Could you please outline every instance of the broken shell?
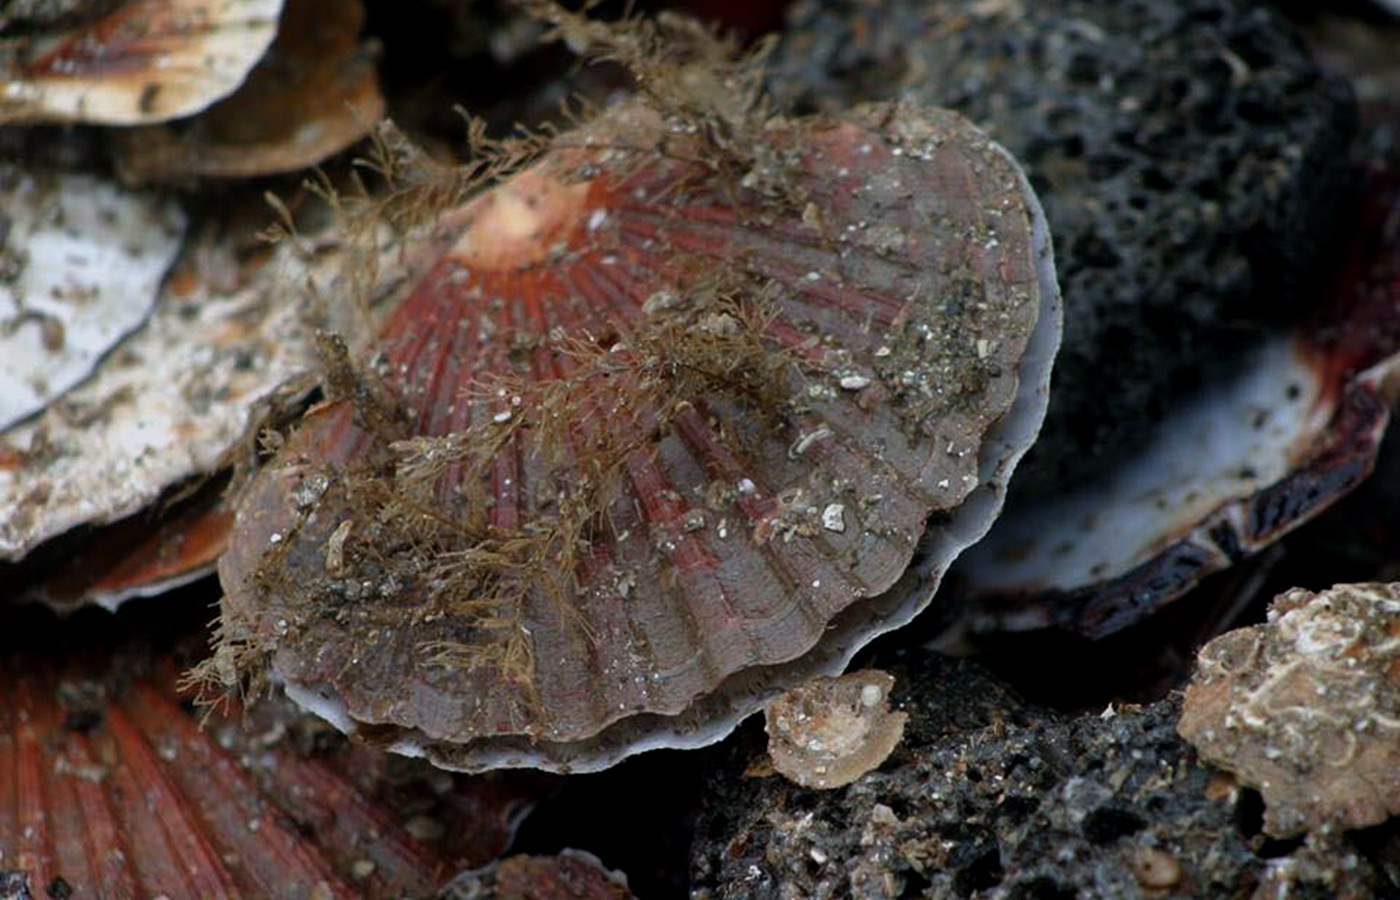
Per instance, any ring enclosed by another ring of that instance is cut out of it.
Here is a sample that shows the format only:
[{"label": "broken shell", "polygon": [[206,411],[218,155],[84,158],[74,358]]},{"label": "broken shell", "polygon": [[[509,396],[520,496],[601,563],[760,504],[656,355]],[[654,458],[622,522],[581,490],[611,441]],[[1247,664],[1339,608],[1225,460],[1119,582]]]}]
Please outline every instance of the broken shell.
[{"label": "broken shell", "polygon": [[1219,379],[1165,415],[1143,454],[1105,472],[1097,482],[1054,498],[1011,499],[1006,512],[985,540],[958,561],[953,578],[959,623],[939,640],[945,649],[965,649],[969,639],[992,632],[1058,628],[1098,639],[1132,624],[1186,593],[1204,577],[1268,546],[1360,485],[1373,469],[1400,374],[1400,320],[1396,314],[1400,292],[1400,179],[1374,174],[1366,180],[1363,207],[1351,249],[1318,313],[1289,333],[1269,337],[1251,354],[1242,354],[1233,379]]},{"label": "broken shell", "polygon": [[185,217],[173,203],[145,194],[131,193],[87,174],[34,175],[0,163],[0,431],[36,412],[82,380],[119,339],[142,324],[155,303],[162,279],[179,251]]},{"label": "broken shell", "polygon": [[1196,671],[1186,694],[1178,732],[1209,762],[1231,772],[1241,781],[1262,791],[1265,803],[1264,828],[1270,835],[1285,836],[1329,827],[1346,830],[1376,825],[1400,811],[1400,624],[1400,584],[1341,584],[1319,594],[1296,588],[1274,598],[1266,623],[1230,632],[1211,641],[1199,653]]},{"label": "broken shell", "polygon": [[477,871],[463,873],[444,886],[438,900],[634,900],[625,874],[606,869],[598,858],[585,851],[566,849],[555,856],[512,856]]},{"label": "broken shell", "polygon": [[[711,743],[781,688],[839,670],[866,641],[905,622],[926,604],[947,562],[987,530],[1012,469],[1040,425],[1059,325],[1058,297],[1041,216],[1019,170],[1007,155],[954,113],[868,107],[841,120],[773,121],[756,130],[742,180],[695,161],[713,153],[703,131],[631,104],[568,136],[534,167],[440,218],[437,262],[387,322],[368,377],[331,365],[332,402],[312,411],[242,498],[231,548],[221,561],[223,637],[236,655],[269,659],[290,695],[340,726],[456,769],[516,766],[593,770],[647,748]],[[880,384],[876,403],[838,388],[838,374],[858,368]],[[337,560],[351,575],[328,572],[326,540],[353,519]],[[691,327],[713,311],[732,316],[738,332]],[[822,529],[821,510],[843,502],[845,530]],[[689,513],[719,498],[721,508],[694,532]],[[645,304],[663,290],[686,298],[645,316]],[[311,504],[296,500],[311,477],[328,486]],[[799,213],[810,202],[828,231],[813,231]],[[827,435],[790,457],[795,439],[821,430]],[[997,346],[984,357],[976,341],[991,334]]]},{"label": "broken shell", "polygon": [[[82,640],[62,643],[63,652],[9,652],[0,666],[0,799],[0,857],[5,871],[26,879],[33,895],[64,896],[54,884],[76,896],[344,898],[426,896],[462,866],[483,864],[503,851],[537,786],[497,779],[427,781],[437,770],[350,744],[284,700],[201,720],[172,689],[179,674],[172,662],[129,646],[112,656]],[[425,840],[415,822],[427,816],[456,820],[461,828],[439,840]],[[112,626],[102,626],[102,647],[111,646]]]},{"label": "broken shell", "polygon": [[297,171],[314,165],[365,137],[385,112],[373,58],[358,38],[365,14],[359,0],[289,0],[271,48],[236,92],[186,122],[116,131],[109,137],[117,149],[117,168],[123,180],[132,183],[184,181],[197,177],[242,178]]},{"label": "broken shell", "polygon": [[233,521],[232,511],[222,498],[229,479],[216,477],[188,497],[170,496],[168,504],[157,502],[158,516],[146,510],[112,525],[95,529],[82,529],[49,542],[18,564],[0,564],[0,580],[14,587],[11,598],[24,602],[38,602],[65,613],[86,605],[98,605],[112,612],[128,599],[162,594],[212,573],[219,555],[223,552]]},{"label": "broken shell", "polygon": [[[249,437],[278,398],[295,398],[312,386],[306,378],[315,360],[303,305],[286,297],[328,290],[338,272],[340,245],[330,237],[285,244],[241,267],[227,260],[238,252],[218,227],[209,227],[166,286],[148,322],[102,361],[91,379],[34,418],[0,434],[0,559],[19,560],[43,543],[79,525],[113,523],[144,508],[184,479],[210,474],[227,463],[229,454]],[[287,292],[288,281],[304,291]]]},{"label": "broken shell", "polygon": [[888,695],[895,681],[891,674],[874,670],[865,670],[831,678],[816,678],[771,700],[765,712],[769,754],[777,771],[804,787],[831,789],[847,785],[878,767],[890,756],[902,737],[907,714],[889,712]]},{"label": "broken shell", "polygon": [[43,22],[36,32],[14,37],[0,36],[0,122],[79,122],[114,125],[130,125],[163,121],[196,113],[235,90],[275,37],[282,0],[127,0],[114,4],[100,4],[101,16],[67,29]]}]

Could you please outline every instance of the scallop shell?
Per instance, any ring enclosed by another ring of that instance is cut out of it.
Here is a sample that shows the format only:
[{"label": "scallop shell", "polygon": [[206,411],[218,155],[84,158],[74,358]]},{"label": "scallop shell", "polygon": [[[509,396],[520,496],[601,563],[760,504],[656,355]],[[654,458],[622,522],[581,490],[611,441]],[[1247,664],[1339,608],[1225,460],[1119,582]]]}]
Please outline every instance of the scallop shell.
[{"label": "scallop shell", "polygon": [[0,163],[0,430],[38,411],[83,379],[121,337],[141,325],[155,304],[162,279],[178,253],[185,222],[175,204],[149,195],[130,192],[90,175],[34,175]]},{"label": "scallop shell", "polygon": [[[116,897],[229,897],[346,898],[427,896],[462,867],[483,865],[504,850],[541,785],[498,778],[427,780],[447,774],[435,770],[403,772],[405,761],[347,743],[284,700],[203,717],[173,690],[179,671],[170,658],[127,646],[113,656],[80,640],[63,644],[61,653],[9,652],[0,665],[0,679],[6,702],[0,710],[0,870],[26,880],[32,896]],[[102,627],[103,645],[111,644],[111,625]]]},{"label": "scallop shell", "polygon": [[1360,484],[1373,470],[1400,380],[1400,262],[1400,179],[1373,172],[1362,191],[1365,199],[1352,247],[1318,313],[1289,334],[1274,336],[1241,358],[1235,378],[1215,383],[1165,416],[1146,452],[1104,475],[1099,482],[1060,497],[1017,504],[1014,493],[1006,513],[983,542],[958,561],[948,602],[962,617],[940,640],[945,649],[964,649],[970,638],[994,632],[1056,628],[1098,639],[1132,624],[1186,593],[1208,575],[1266,547],[1315,516]]},{"label": "scallop shell", "polygon": [[359,0],[289,0],[275,42],[237,91],[187,122],[120,130],[110,136],[117,150],[117,167],[124,181],[137,183],[183,181],[198,177],[242,178],[297,171],[314,165],[365,137],[385,111],[372,54],[359,40],[365,12]]},{"label": "scallop shell", "polygon": [[[869,638],[904,623],[926,604],[945,565],[990,525],[1011,470],[1040,425],[1059,325],[1058,297],[1042,217],[1015,162],[973,127],[951,112],[866,108],[839,120],[773,121],[760,131],[746,169],[729,174],[696,131],[631,104],[560,140],[561,147],[503,185],[441,216],[430,270],[388,320],[366,376],[332,371],[333,401],[311,412],[242,499],[232,545],[222,561],[224,653],[267,654],[291,696],[340,725],[456,770],[517,766],[589,771],[653,746],[697,746],[717,740],[773,693],[813,675],[837,672]],[[384,486],[393,500],[379,508],[362,502]],[[623,449],[598,467],[599,446]],[[582,522],[567,519],[576,502],[588,513]]]},{"label": "scallop shell", "polygon": [[111,125],[131,125],[163,121],[196,113],[235,90],[273,41],[283,0],[126,0],[104,14],[67,29],[45,22],[19,37],[0,37],[0,122],[80,122]]}]

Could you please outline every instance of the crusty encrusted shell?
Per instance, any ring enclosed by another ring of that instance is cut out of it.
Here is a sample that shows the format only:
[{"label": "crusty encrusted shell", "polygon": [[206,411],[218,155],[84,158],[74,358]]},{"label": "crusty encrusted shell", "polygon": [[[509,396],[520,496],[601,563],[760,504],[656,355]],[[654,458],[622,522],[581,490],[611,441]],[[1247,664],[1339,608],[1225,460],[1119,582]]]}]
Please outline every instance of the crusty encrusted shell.
[{"label": "crusty encrusted shell", "polygon": [[125,0],[103,15],[64,30],[40,31],[0,40],[0,122],[79,122],[113,125],[129,125],[164,121],[198,112],[236,89],[273,40],[283,0]]},{"label": "crusty encrusted shell", "polygon": [[314,356],[303,304],[294,301],[310,286],[325,287],[338,270],[338,243],[328,239],[283,244],[269,257],[236,268],[226,262],[237,251],[221,236],[207,255],[196,248],[160,294],[148,321],[99,364],[91,378],[38,415],[0,434],[0,560],[20,560],[41,544],[78,526],[111,524],[144,509],[181,480],[215,473],[258,424],[269,403],[284,390],[297,394],[296,378],[312,370]]},{"label": "crusty encrusted shell", "polygon": [[1202,649],[1183,704],[1179,733],[1210,763],[1233,773],[1245,784],[1259,788],[1265,801],[1264,828],[1270,835],[1285,836],[1326,828],[1349,830],[1380,824],[1400,811],[1400,583],[1339,584],[1317,594],[1299,587],[1278,595],[1271,604],[1267,622],[1220,635]]},{"label": "crusty encrusted shell", "polygon": [[[736,328],[686,292],[710,278],[746,302],[773,290],[773,315],[759,329],[768,353],[797,359],[772,389],[787,399],[776,404],[719,386],[674,408],[646,445],[627,455],[601,521],[580,544],[574,588],[561,598],[536,571],[511,610],[483,615],[437,597],[432,564],[357,515],[353,472],[374,472],[367,484],[395,484],[403,444],[392,444],[368,386],[313,411],[243,498],[233,546],[222,562],[224,637],[269,651],[290,694],[350,730],[372,723],[374,738],[456,769],[527,765],[576,770],[601,767],[642,749],[713,742],[778,689],[841,668],[860,644],[910,618],[928,599],[946,563],[990,525],[1011,469],[1038,429],[1059,328],[1058,296],[1040,214],[1015,162],[968,123],[948,111],[866,108],[839,120],[772,121],[752,169],[727,178],[703,163],[704,142],[632,106],[605,115],[530,169],[442,218],[436,264],[389,319],[371,365],[407,412],[406,436],[468,433],[530,413],[529,401],[471,392],[494,375],[545,383],[568,376],[578,356],[559,341],[580,338],[623,356],[647,323],[679,306],[698,330]],[[553,513],[555,477],[525,428],[509,435],[487,468],[485,508],[463,507],[475,489],[452,464],[436,486],[434,520],[485,516],[489,534],[527,536]],[[619,376],[615,404],[565,409],[565,441],[588,441],[601,430],[645,429],[651,400]],[[519,667],[443,663],[433,648],[504,634]]]}]

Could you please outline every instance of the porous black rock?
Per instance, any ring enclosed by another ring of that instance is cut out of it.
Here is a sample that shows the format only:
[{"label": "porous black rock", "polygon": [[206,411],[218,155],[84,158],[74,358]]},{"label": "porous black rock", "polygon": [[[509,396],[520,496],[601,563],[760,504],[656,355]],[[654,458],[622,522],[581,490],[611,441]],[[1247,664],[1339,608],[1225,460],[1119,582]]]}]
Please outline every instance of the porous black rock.
[{"label": "porous black rock", "polygon": [[1324,836],[1290,842],[1268,841],[1260,832],[1260,800],[1200,764],[1175,731],[1180,706],[1177,698],[1110,714],[1073,717],[1025,704],[978,665],[910,651],[907,662],[889,668],[896,678],[895,705],[910,713],[903,744],[885,764],[842,790],[805,790],[777,776],[754,777],[760,742],[736,741],[710,778],[692,852],[692,900],[959,897],[1013,900],[1084,897],[1372,897],[1389,886],[1368,849],[1388,842],[1386,835]]},{"label": "porous black rock", "polygon": [[1355,127],[1354,101],[1345,80],[1321,71],[1288,25],[1262,7],[1232,0],[803,0],[792,9],[787,33],[774,57],[771,84],[777,97],[800,108],[838,108],[877,98],[956,108],[985,128],[1024,163],[1050,220],[1066,307],[1065,331],[1046,428],[1016,477],[1020,496],[1052,493],[1095,474],[1117,454],[1130,453],[1152,422],[1179,397],[1239,358],[1240,343],[1296,320],[1305,306],[1348,181],[1348,149]]}]

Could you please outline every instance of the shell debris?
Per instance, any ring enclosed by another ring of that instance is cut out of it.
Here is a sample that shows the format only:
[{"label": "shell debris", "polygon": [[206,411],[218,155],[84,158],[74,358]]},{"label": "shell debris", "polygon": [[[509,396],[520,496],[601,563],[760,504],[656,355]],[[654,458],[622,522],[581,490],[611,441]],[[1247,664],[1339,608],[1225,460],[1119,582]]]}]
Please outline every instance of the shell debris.
[{"label": "shell debris", "polygon": [[901,740],[908,714],[888,710],[888,695],[894,684],[893,675],[875,670],[863,670],[836,677],[817,678],[775,698],[765,710],[769,754],[777,771],[801,786],[828,790],[843,787],[882,765]]},{"label": "shell debris", "polygon": [[21,23],[29,27],[10,40],[0,61],[0,123],[73,122],[110,125],[133,125],[164,121],[196,113],[237,89],[274,39],[283,0],[123,0],[114,4],[96,4],[101,14],[69,26],[43,20]]},{"label": "shell debris", "polygon": [[1400,583],[1341,584],[1318,593],[1296,588],[1274,598],[1265,624],[1235,630],[1213,640],[1202,649],[1184,702],[1179,731],[1207,760],[1261,791],[1266,807],[1263,826],[1268,834],[1281,837],[1322,829],[1348,830],[1375,825],[1400,812]]}]

